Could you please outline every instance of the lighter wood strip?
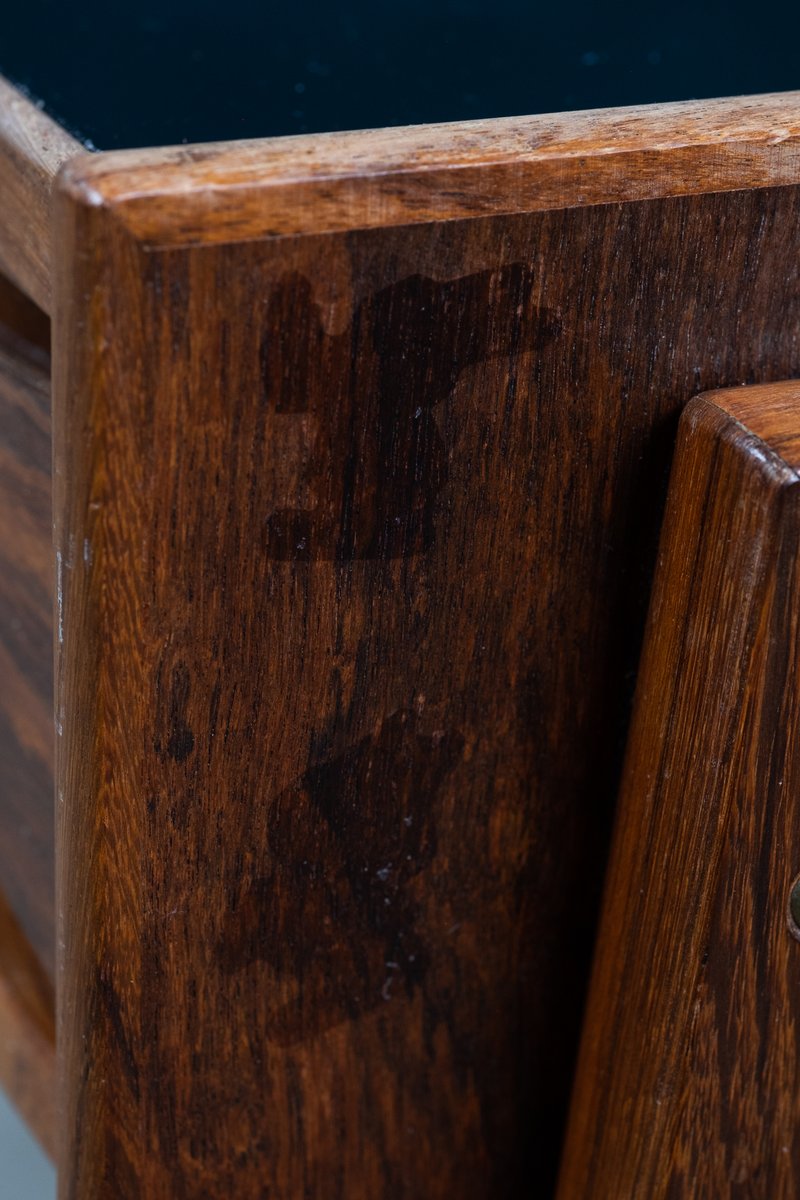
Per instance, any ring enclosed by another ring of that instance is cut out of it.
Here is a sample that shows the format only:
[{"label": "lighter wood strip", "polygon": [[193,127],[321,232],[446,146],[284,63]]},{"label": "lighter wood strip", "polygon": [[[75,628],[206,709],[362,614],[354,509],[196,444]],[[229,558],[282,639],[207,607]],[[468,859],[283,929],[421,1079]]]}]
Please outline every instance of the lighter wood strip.
[{"label": "lighter wood strip", "polygon": [[66,170],[65,187],[80,194],[84,202],[115,207],[140,242],[164,245],[240,241],[256,237],[280,237],[517,212],[524,212],[796,183],[800,178],[800,93],[755,96],[492,120],[107,153],[80,157]]}]

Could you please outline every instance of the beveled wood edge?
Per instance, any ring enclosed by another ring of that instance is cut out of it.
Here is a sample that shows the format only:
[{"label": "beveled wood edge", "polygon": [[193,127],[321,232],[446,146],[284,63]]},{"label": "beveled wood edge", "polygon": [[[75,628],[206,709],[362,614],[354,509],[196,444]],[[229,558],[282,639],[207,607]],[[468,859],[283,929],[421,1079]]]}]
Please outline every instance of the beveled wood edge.
[{"label": "beveled wood edge", "polygon": [[51,305],[51,197],[54,181],[62,164],[84,150],[80,144],[19,91],[0,76],[0,269],[44,311],[49,312]]},{"label": "beveled wood edge", "polygon": [[788,184],[800,182],[800,92],[476,121],[93,154],[0,76],[0,268],[47,313],[51,307],[51,194],[56,177],[85,203],[113,207],[137,239],[147,244],[189,245],[346,230]]},{"label": "beveled wood edge", "polygon": [[49,1157],[54,1160],[57,1137],[55,1005],[52,985],[5,899],[0,891],[0,1084]]},{"label": "beveled wood edge", "polygon": [[788,380],[769,384],[733,387],[702,393],[691,402],[692,406],[712,406],[762,444],[764,454],[775,458],[784,472],[790,472],[800,481],[800,380]]},{"label": "beveled wood edge", "polygon": [[73,158],[62,171],[59,185],[83,203],[111,208],[141,244],[163,246],[229,242],[552,209],[800,183],[800,92],[782,94],[354,132],[299,136],[148,150],[116,151]]}]

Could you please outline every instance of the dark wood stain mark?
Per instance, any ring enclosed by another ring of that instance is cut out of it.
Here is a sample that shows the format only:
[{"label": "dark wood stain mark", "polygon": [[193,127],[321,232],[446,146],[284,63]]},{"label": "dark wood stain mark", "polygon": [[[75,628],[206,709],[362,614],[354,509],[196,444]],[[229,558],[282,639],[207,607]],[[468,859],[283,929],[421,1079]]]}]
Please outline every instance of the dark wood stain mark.
[{"label": "dark wood stain mark", "polygon": [[386,720],[376,736],[364,738],[352,749],[313,768],[276,798],[269,820],[268,857],[257,877],[233,900],[217,950],[224,971],[233,973],[258,961],[266,962],[281,981],[293,980],[297,994],[273,1011],[266,988],[266,1037],[287,1045],[389,1001],[399,1001],[403,992],[410,995],[423,980],[429,964],[429,951],[416,925],[417,907],[408,886],[430,863],[436,852],[437,799],[440,787],[463,749],[463,738],[452,733],[419,734],[414,712],[402,710]]},{"label": "dark wood stain mark", "polygon": [[168,668],[168,679],[163,679],[164,669],[160,670],[157,682],[156,701],[160,715],[159,724],[163,732],[154,740],[154,749],[161,759],[168,757],[180,764],[187,759],[194,749],[194,734],[186,723],[185,715],[190,693],[190,678],[188,669],[184,663],[177,663]]},{"label": "dark wood stain mark", "polygon": [[[516,263],[496,271],[484,271],[443,283],[415,274],[379,291],[357,307],[350,326],[341,334],[327,335],[308,279],[294,272],[281,278],[269,299],[261,351],[264,402],[280,414],[305,414],[315,423],[302,476],[313,506],[308,509],[279,508],[268,517],[263,538],[266,554],[278,561],[347,561],[403,558],[428,551],[434,542],[436,498],[448,481],[447,455],[435,411],[447,399],[465,370],[485,361],[535,349],[542,352],[561,331],[560,322],[551,311],[529,311],[533,276],[528,264]],[[500,295],[515,324],[510,328],[497,319],[496,303]],[[304,347],[300,361],[284,352],[289,335]],[[397,337],[394,331],[413,326],[413,338]]]}]

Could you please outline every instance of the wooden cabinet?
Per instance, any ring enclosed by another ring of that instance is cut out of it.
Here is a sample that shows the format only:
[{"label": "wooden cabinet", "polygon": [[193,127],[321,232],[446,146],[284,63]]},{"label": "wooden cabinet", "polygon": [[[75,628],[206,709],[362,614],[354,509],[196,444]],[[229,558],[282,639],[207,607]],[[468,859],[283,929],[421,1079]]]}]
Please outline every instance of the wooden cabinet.
[{"label": "wooden cabinet", "polygon": [[[554,1194],[572,1084],[575,1094],[559,1197],[792,1196],[799,1176],[793,982],[799,952],[785,918],[793,847],[795,401],[800,365],[800,126],[796,93],[205,144],[89,151],[10,84],[0,86],[0,622],[0,820],[2,1081],[58,1161],[62,1198],[493,1199]],[[714,1163],[688,1134],[713,1113]],[[686,408],[666,527],[661,528],[680,415]]]}]

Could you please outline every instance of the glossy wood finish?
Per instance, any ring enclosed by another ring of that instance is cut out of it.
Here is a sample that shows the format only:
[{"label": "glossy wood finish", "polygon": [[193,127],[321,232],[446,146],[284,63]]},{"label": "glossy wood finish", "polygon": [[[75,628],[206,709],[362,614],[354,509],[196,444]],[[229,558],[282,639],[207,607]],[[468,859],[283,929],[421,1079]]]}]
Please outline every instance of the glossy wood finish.
[{"label": "glossy wood finish", "polygon": [[790,886],[800,870],[800,822],[798,818],[800,703],[797,597],[800,569],[800,383],[719,391],[692,402],[682,420],[637,691],[609,876],[562,1177],[561,1198],[692,1196],[790,1198],[800,1190],[800,1059],[796,1040],[800,1013],[800,946],[789,934],[787,911]]},{"label": "glossy wood finish", "polygon": [[[489,130],[406,131],[395,160],[381,160],[372,134],[359,143],[324,139],[286,147],[199,149],[74,161],[61,180],[55,410],[57,545],[64,565],[58,683],[60,1038],[65,1199],[113,1196],[508,1197],[548,1191],[555,1163],[629,700],[677,416],[698,389],[800,374],[798,189],[720,190],[799,178],[790,113],[754,105],[711,152],[698,114],[654,151],[646,121],[617,129],[624,153],[600,139],[559,150],[534,149],[527,133],[499,150]],[[351,148],[315,175],[334,143]]]},{"label": "glossy wood finish", "polygon": [[49,322],[13,288],[0,281],[0,675],[4,684],[0,690],[0,887],[52,984],[54,973],[55,943],[54,894],[53,746],[53,598],[49,344]]},{"label": "glossy wood finish", "polygon": [[53,181],[62,164],[83,148],[78,143],[37,107],[0,77],[0,270],[28,295],[45,311],[49,312],[51,293],[51,200]]}]

